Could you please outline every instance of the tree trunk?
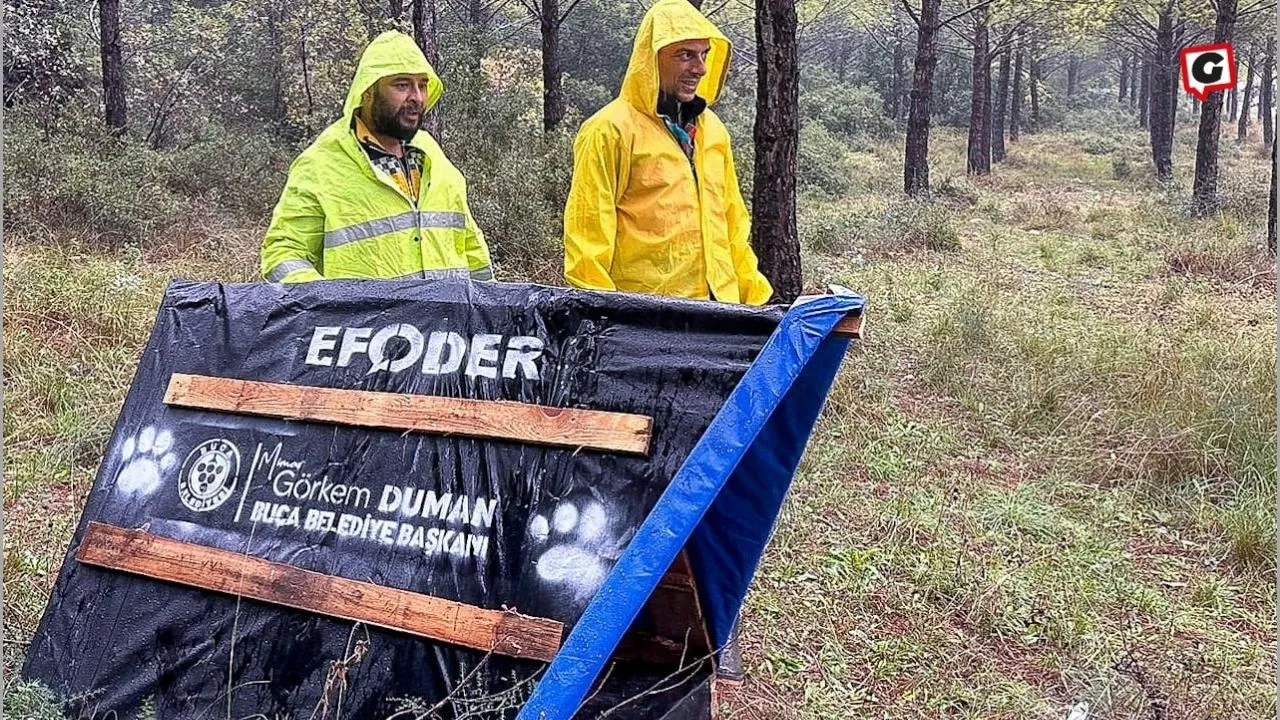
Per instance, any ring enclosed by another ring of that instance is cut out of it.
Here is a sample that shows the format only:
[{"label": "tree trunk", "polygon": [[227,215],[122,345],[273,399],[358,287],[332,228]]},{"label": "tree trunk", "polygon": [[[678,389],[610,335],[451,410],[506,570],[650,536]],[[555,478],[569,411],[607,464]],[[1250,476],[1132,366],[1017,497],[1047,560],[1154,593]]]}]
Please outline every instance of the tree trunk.
[{"label": "tree trunk", "polygon": [[983,175],[991,173],[991,112],[989,38],[989,15],[987,6],[982,6],[972,14],[975,39],[972,58],[971,109],[967,151],[967,172],[971,175]]},{"label": "tree trunk", "polygon": [[389,15],[391,19],[397,22],[403,17],[404,11],[404,0],[390,0],[389,5]]},{"label": "tree trunk", "polygon": [[852,57],[854,48],[853,43],[850,39],[844,39],[841,42],[837,60],[837,77],[842,84],[846,79],[849,63]]},{"label": "tree trunk", "polygon": [[903,60],[900,71],[899,90],[898,95],[900,108],[896,120],[904,124],[908,121],[911,102],[912,86],[914,79],[912,72],[913,68],[909,64],[907,55],[909,48],[909,39],[905,37],[900,40],[903,50]]},{"label": "tree trunk", "polygon": [[[432,65],[439,70],[440,66],[438,47],[438,27],[436,7],[436,0],[413,0],[412,15],[413,34],[415,42]],[[441,137],[440,116],[439,110],[434,108],[423,117],[423,128],[437,140]]]},{"label": "tree trunk", "polygon": [[550,131],[558,127],[564,117],[565,107],[561,83],[558,46],[559,42],[559,0],[541,0],[541,10],[540,25],[542,45],[543,103],[544,109],[544,131]]},{"label": "tree trunk", "polygon": [[1263,104],[1264,88],[1270,88],[1268,80],[1272,79],[1273,69],[1272,65],[1273,55],[1274,38],[1269,38],[1266,49],[1262,51],[1261,64],[1262,62],[1261,75],[1258,91],[1257,119],[1260,123],[1263,119]]},{"label": "tree trunk", "polygon": [[1277,250],[1277,179],[1276,175],[1277,165],[1277,144],[1272,145],[1271,167],[1270,200],[1269,204],[1267,242],[1271,254],[1275,257]]},{"label": "tree trunk", "polygon": [[[1203,216],[1217,212],[1220,204],[1218,193],[1219,165],[1219,145],[1223,96],[1220,91],[1210,94],[1201,107],[1199,135],[1197,146],[1192,202],[1192,211],[1194,216]],[[1232,38],[1237,12],[1237,0],[1218,0],[1214,43],[1229,43]],[[1247,110],[1241,114],[1247,118]]]},{"label": "tree trunk", "polygon": [[1008,128],[1008,136],[1010,143],[1015,142],[1019,139],[1020,131],[1023,94],[1022,81],[1023,50],[1020,39],[1015,41],[1010,102],[1010,110]]},{"label": "tree trunk", "polygon": [[1131,56],[1130,65],[1130,74],[1129,95],[1128,100],[1131,109],[1136,109],[1138,101],[1138,96],[1139,74],[1141,70],[1140,56],[1136,53]]},{"label": "tree trunk", "polygon": [[1040,102],[1039,93],[1041,62],[1033,51],[1029,58],[1030,63],[1029,72],[1030,118],[1028,132],[1033,133],[1038,130],[1040,122]]},{"label": "tree trunk", "polygon": [[1245,65],[1248,74],[1242,95],[1237,130],[1237,143],[1244,143],[1248,138],[1250,119],[1250,111],[1255,78],[1257,74],[1256,65],[1256,54],[1251,54]]},{"label": "tree trunk", "polygon": [[1239,99],[1237,87],[1233,86],[1227,92],[1226,110],[1225,110],[1228,122],[1233,122],[1237,119],[1237,115],[1239,106]]},{"label": "tree trunk", "polygon": [[[466,25],[460,41],[464,51],[461,63],[471,79],[475,80],[481,77],[482,61],[486,51],[486,37],[490,16],[486,11],[484,0],[466,0]],[[476,82],[462,83],[462,91],[468,95],[467,102],[474,102],[480,91],[480,84]]]},{"label": "tree trunk", "polygon": [[1005,127],[1008,101],[1011,66],[1010,50],[1006,47],[1000,57],[999,66],[992,117],[991,140],[992,158],[993,162],[1000,162],[1004,160],[1006,154],[1005,139]]},{"label": "tree trunk", "polygon": [[691,5],[700,11],[702,6],[702,0],[688,0]]},{"label": "tree trunk", "polygon": [[1260,78],[1258,89],[1256,108],[1256,120],[1260,122],[1262,121],[1264,115],[1263,110],[1263,99],[1264,93],[1263,80],[1266,76],[1267,62],[1265,56],[1262,60],[1262,64],[1263,78]]},{"label": "tree trunk", "polygon": [[1149,58],[1144,57],[1140,76],[1140,83],[1138,103],[1139,117],[1139,127],[1146,130],[1149,126],[1150,91],[1152,74],[1152,65]]},{"label": "tree trunk", "polygon": [[1275,131],[1273,114],[1274,104],[1274,91],[1275,38],[1273,37],[1268,40],[1266,55],[1263,68],[1262,83],[1259,95],[1259,114],[1263,129],[1263,140],[1265,145],[1272,145],[1275,140]]},{"label": "tree trunk", "polygon": [[937,37],[941,0],[922,0],[918,23],[917,44],[905,148],[904,171],[904,190],[909,195],[914,196],[929,189],[928,147],[934,70],[937,62]]},{"label": "tree trunk", "polygon": [[1118,102],[1122,104],[1124,103],[1129,93],[1130,73],[1130,61],[1129,56],[1125,55],[1121,60],[1121,65],[1119,75],[1119,83]]},{"label": "tree trunk", "polygon": [[759,0],[755,22],[757,61],[757,105],[754,129],[755,160],[752,199],[752,246],[759,260],[761,272],[768,278],[774,290],[774,300],[789,303],[801,294],[803,285],[796,215],[796,178],[799,128],[798,99],[799,75],[795,0]]},{"label": "tree trunk", "polygon": [[1159,181],[1166,182],[1172,179],[1172,143],[1173,117],[1176,113],[1175,96],[1170,93],[1171,82],[1174,76],[1173,0],[1169,0],[1159,14],[1156,38],[1156,46],[1152,63],[1150,95],[1149,125],[1150,143],[1156,176]]},{"label": "tree trunk", "polygon": [[127,122],[124,71],[121,42],[120,19],[120,0],[99,0],[99,24],[105,123],[115,134],[125,133]]},{"label": "tree trunk", "polygon": [[284,70],[282,60],[284,56],[283,44],[278,11],[274,5],[264,10],[271,74],[271,117],[273,128],[278,132],[283,132],[287,115],[287,106],[284,94]]},{"label": "tree trunk", "polygon": [[1080,69],[1080,61],[1075,55],[1069,57],[1068,61],[1067,76],[1067,98],[1069,102],[1074,100],[1078,92]]},{"label": "tree trunk", "polygon": [[301,34],[299,45],[303,87],[307,105],[306,122],[307,133],[310,137],[315,134],[313,122],[315,115],[315,103],[312,88],[306,30],[304,29]]},{"label": "tree trunk", "polygon": [[902,110],[903,90],[905,75],[904,65],[905,59],[905,43],[900,37],[894,44],[892,76],[892,84],[889,115],[895,119],[899,118]]}]

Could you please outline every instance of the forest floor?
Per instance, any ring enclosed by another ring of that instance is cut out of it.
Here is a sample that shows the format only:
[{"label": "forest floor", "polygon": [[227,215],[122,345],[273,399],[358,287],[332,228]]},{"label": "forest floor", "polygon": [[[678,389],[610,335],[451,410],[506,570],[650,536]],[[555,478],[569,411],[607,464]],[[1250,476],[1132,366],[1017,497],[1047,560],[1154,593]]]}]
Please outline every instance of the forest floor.
[{"label": "forest floor", "polygon": [[[810,281],[842,284],[868,297],[868,335],[847,357],[743,614],[743,645],[749,678],[721,695],[724,718],[1063,718],[1083,700],[1094,718],[1256,718],[1275,715],[1275,274],[1261,246],[1267,203],[1268,157],[1255,140],[1243,149],[1224,139],[1223,214],[1198,221],[1186,216],[1191,138],[1179,138],[1178,179],[1171,188],[1152,182],[1140,133],[1039,134],[1023,138],[991,177],[963,180],[963,136],[939,130],[933,141],[935,200],[926,204],[899,199],[900,144],[887,143],[850,151],[843,160],[857,178],[836,196],[805,195],[800,219]],[[171,277],[232,281],[254,279],[260,226],[213,229],[178,246],[109,252],[40,238],[6,239],[4,271],[4,677],[11,680],[39,619],[164,290]],[[21,714],[31,698],[6,698],[6,715]]]}]

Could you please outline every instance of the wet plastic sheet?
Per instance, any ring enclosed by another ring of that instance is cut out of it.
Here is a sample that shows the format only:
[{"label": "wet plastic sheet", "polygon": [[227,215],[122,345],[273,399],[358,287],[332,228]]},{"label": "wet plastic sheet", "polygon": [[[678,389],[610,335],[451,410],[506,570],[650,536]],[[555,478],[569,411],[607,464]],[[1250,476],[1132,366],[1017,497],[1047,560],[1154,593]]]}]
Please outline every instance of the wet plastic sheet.
[{"label": "wet plastic sheet", "polygon": [[864,305],[860,297],[838,296],[812,300],[789,313],[703,435],[590,604],[520,714],[518,720],[555,720],[572,717],[645,599],[652,592],[672,558],[688,543],[709,631],[717,648],[728,638],[807,441],[849,341],[829,334],[842,317]]},{"label": "wet plastic sheet", "polygon": [[[563,621],[574,632],[537,691],[565,717],[571,716],[652,586],[679,548],[662,529],[683,531],[689,543],[712,636],[721,643],[728,633],[845,343],[822,340],[834,319],[861,304],[860,298],[824,298],[791,311],[777,334],[783,311],[506,284],[346,281],[288,287],[176,282],[169,287],[24,669],[24,676],[47,683],[83,715],[133,717],[146,702],[159,718],[333,715],[340,701],[344,718],[385,718],[412,700],[427,708],[448,697],[439,717],[490,707],[489,717],[515,717],[547,666],[80,564],[73,557],[89,521],[94,520],[377,584]],[[497,400],[642,414],[655,419],[648,456],[271,419],[170,407],[162,399],[174,372],[327,387]],[[642,678],[621,678],[591,699],[606,708]],[[655,717],[657,697],[611,717]],[[687,687],[670,703],[690,706]],[[769,340],[768,361],[751,366]]]}]

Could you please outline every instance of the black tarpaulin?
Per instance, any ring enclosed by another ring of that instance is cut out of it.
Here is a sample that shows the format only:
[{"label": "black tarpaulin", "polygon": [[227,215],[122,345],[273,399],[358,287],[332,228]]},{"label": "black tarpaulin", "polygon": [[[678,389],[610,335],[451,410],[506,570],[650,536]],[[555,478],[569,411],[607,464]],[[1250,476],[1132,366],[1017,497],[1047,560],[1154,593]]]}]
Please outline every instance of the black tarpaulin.
[{"label": "black tarpaulin", "polygon": [[[499,283],[337,281],[294,286],[176,282],[169,287],[25,665],[24,677],[42,681],[69,701],[72,714],[131,718],[148,705],[158,718],[231,717],[338,717],[383,719],[408,706],[435,709],[441,719],[487,707],[486,717],[515,717],[547,666],[290,609],[80,564],[73,556],[91,520],[327,573],[489,608],[560,620],[572,631],[637,532],[783,319],[782,310]],[[286,420],[166,406],[164,394],[175,372],[310,386],[516,402],[647,415],[653,419],[651,450],[644,455]],[[757,537],[738,555],[716,561],[726,577],[707,579],[718,639],[726,632],[764,545]],[[681,686],[617,710],[610,718],[660,717],[678,707],[698,706],[708,670],[689,672]],[[579,717],[615,706],[635,690],[663,680],[670,667],[626,667],[590,698]],[[783,454],[798,457],[809,432],[806,425]],[[755,521],[771,528],[777,504],[765,503]]]}]

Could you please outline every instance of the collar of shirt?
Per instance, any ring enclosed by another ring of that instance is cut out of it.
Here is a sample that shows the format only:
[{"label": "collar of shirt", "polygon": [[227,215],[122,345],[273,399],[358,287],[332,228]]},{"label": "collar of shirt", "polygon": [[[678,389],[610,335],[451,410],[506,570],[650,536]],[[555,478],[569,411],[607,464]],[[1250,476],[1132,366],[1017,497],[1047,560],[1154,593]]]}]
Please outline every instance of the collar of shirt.
[{"label": "collar of shirt", "polygon": [[387,150],[365,124],[357,113],[353,119],[353,131],[374,168],[389,176],[409,198],[417,198],[425,166],[425,152],[407,142],[402,142],[401,147],[404,154],[399,156]]},{"label": "collar of shirt", "polygon": [[697,118],[706,107],[705,99],[696,96],[691,102],[682,102],[675,96],[660,91],[657,110],[660,117],[680,146],[692,166],[696,136]]}]

